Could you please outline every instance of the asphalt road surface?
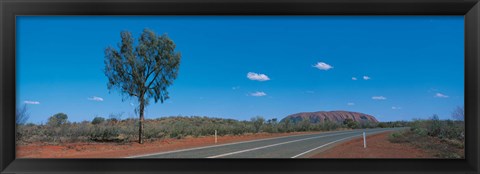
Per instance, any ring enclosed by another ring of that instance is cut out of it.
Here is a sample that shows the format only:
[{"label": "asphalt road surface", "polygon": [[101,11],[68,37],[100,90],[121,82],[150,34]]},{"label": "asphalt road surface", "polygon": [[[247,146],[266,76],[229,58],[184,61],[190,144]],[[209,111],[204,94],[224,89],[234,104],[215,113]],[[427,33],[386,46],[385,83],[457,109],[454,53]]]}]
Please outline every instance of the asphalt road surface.
[{"label": "asphalt road surface", "polygon": [[129,158],[301,158],[309,155],[322,148],[333,145],[340,142],[350,140],[350,139],[362,137],[363,132],[365,131],[367,136],[388,131],[404,129],[405,128],[378,128],[376,129],[366,129],[326,132],[304,135],[295,135],[289,136],[255,140],[238,142],[218,145],[208,146],[172,151],[158,153],[139,156],[134,156]]}]

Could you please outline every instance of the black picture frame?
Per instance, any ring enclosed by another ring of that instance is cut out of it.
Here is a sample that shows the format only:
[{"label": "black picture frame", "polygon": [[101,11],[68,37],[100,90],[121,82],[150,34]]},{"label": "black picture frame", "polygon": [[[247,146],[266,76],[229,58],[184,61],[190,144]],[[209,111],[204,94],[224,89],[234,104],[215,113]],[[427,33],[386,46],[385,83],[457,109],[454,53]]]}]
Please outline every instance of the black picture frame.
[{"label": "black picture frame", "polygon": [[[0,56],[0,173],[399,173],[459,173],[470,174],[479,173],[480,162],[479,105],[480,98],[479,94],[480,24],[480,6],[477,0],[60,0],[0,0],[1,21],[0,34],[1,41]],[[15,31],[15,17],[21,15],[465,15],[465,74],[466,152],[465,159],[440,159],[436,160],[418,159],[15,159]]]}]

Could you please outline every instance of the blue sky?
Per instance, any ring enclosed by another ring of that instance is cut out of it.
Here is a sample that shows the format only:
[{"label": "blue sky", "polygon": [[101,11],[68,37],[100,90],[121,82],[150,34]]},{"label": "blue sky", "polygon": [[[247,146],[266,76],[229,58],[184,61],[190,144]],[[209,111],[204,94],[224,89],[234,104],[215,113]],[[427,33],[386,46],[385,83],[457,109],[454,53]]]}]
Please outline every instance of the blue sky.
[{"label": "blue sky", "polygon": [[104,49],[108,46],[116,46],[120,39],[120,31],[129,30],[136,38],[144,28],[149,28],[160,34],[167,33],[182,54],[179,76],[169,90],[171,99],[162,104],[153,102],[146,108],[146,118],[183,115],[187,116],[196,115],[247,120],[258,114],[267,118],[280,118],[299,112],[342,110],[361,112],[373,115],[381,121],[408,120],[415,118],[427,118],[437,113],[443,119],[451,118],[451,113],[456,106],[463,106],[464,96],[464,25],[463,16],[309,16],[289,17],[285,16],[243,17],[156,16],[148,17],[45,17],[23,16],[17,18],[17,105],[27,104],[30,114],[29,122],[45,123],[50,115],[60,112],[66,113],[71,121],[91,120],[96,116],[108,117],[110,113],[124,113],[124,118],[135,117],[134,109],[137,104],[135,99],[122,101],[119,91],[107,91],[107,79],[104,74]]}]

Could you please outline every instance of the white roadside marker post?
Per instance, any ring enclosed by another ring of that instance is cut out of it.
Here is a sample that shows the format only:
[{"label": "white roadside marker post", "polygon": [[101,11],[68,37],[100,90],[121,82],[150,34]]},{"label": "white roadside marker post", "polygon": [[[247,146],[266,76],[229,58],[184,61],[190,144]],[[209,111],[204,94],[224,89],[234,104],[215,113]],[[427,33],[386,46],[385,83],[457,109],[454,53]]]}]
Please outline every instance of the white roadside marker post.
[{"label": "white roadside marker post", "polygon": [[364,147],[365,149],[366,147],[366,133],[364,131],[363,133]]},{"label": "white roadside marker post", "polygon": [[217,130],[215,130],[215,145],[217,142]]}]

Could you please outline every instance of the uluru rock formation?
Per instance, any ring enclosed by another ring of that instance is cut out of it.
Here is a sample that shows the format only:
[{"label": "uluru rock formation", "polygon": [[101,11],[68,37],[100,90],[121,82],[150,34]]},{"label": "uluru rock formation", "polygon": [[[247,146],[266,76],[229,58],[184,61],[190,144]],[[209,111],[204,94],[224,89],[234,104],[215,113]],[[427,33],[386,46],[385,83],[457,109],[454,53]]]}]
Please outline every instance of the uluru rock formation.
[{"label": "uluru rock formation", "polygon": [[370,122],[377,123],[378,121],[375,117],[370,115],[357,112],[343,111],[321,111],[317,112],[305,112],[293,114],[288,116],[281,120],[281,122],[286,121],[284,120],[289,119],[294,123],[300,122],[305,119],[309,119],[311,123],[321,123],[327,120],[334,122],[341,123],[346,119],[349,118],[356,122],[366,122],[366,121]]}]

